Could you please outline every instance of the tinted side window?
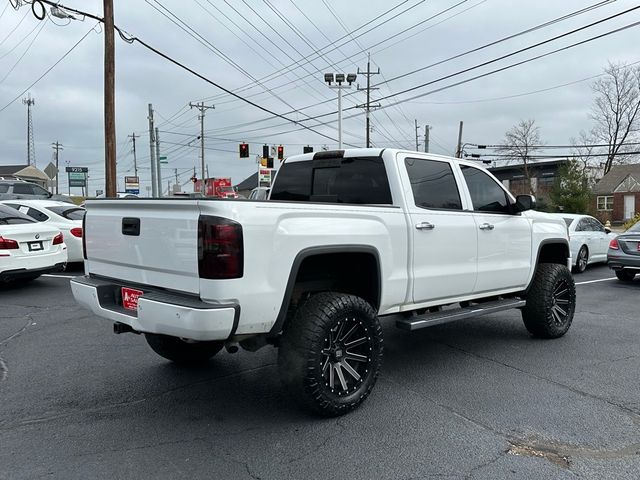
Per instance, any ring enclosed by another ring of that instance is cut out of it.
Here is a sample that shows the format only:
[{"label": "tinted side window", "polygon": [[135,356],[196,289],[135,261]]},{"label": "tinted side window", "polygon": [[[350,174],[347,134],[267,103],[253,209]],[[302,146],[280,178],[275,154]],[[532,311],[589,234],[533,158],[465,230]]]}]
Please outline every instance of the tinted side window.
[{"label": "tinted side window", "polygon": [[424,208],[449,209],[461,210],[462,206],[459,193],[451,167],[448,163],[430,160],[421,159],[407,158],[405,164],[410,180],[416,206]]},{"label": "tinted side window", "polygon": [[578,231],[587,231],[591,230],[591,229],[588,224],[588,220],[586,219],[581,219],[577,225],[575,230]]},{"label": "tinted side window", "polygon": [[33,208],[28,208],[26,214],[30,217],[39,222],[42,222],[48,220],[49,218],[47,215]]},{"label": "tinted side window", "polygon": [[509,203],[505,192],[493,178],[483,171],[479,169],[467,166],[462,166],[461,168],[468,186],[475,211],[501,213],[510,213]]},{"label": "tinted side window", "polygon": [[392,204],[391,194],[386,173],[382,159],[378,157],[341,158],[306,161],[284,164],[277,176],[270,198],[272,200],[312,201],[357,204]]},{"label": "tinted side window", "polygon": [[49,196],[49,191],[37,185],[33,185],[32,187],[34,192],[34,194],[40,195]]},{"label": "tinted side window", "polygon": [[7,184],[0,184],[0,193],[7,193],[9,189],[9,185]]},{"label": "tinted side window", "polygon": [[604,227],[597,219],[591,218],[589,220],[592,226],[592,230],[594,231],[601,232],[605,232]]},{"label": "tinted side window", "polygon": [[271,200],[304,201],[309,201],[311,193],[312,162],[308,161],[300,162],[285,162],[280,169],[277,174],[271,196]]},{"label": "tinted side window", "polygon": [[13,193],[16,194],[25,194],[32,195],[34,192],[32,185],[23,184],[15,183],[13,186]]}]

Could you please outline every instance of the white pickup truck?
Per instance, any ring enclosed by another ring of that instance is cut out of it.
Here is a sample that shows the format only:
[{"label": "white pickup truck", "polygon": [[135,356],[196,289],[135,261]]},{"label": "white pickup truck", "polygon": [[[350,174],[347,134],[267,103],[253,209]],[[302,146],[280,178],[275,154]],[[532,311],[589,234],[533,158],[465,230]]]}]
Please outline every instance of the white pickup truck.
[{"label": "white pickup truck", "polygon": [[207,361],[224,347],[232,353],[240,347],[253,351],[268,344],[279,347],[279,368],[284,384],[297,400],[314,411],[327,416],[343,414],[359,405],[372,390],[380,369],[384,343],[379,318],[392,316],[398,328],[411,330],[512,308],[520,308],[526,329],[535,337],[554,338],[564,335],[571,325],[575,307],[575,286],[569,269],[571,257],[565,221],[533,210],[535,199],[525,195],[514,198],[491,174],[473,162],[417,152],[387,149],[355,149],[312,153],[287,158],[280,168],[267,201],[208,199],[88,200],[84,227],[85,275],[71,280],[72,292],[79,303],[113,323],[115,333],[142,333],[153,350],[165,358],[185,364]]}]

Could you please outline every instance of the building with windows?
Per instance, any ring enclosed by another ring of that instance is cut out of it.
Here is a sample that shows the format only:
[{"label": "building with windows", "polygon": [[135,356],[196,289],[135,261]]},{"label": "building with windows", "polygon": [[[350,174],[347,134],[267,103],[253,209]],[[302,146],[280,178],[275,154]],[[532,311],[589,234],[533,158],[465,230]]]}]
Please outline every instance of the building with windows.
[{"label": "building with windows", "polygon": [[609,172],[594,186],[592,193],[593,194],[592,205],[598,218],[604,222],[608,220],[614,223],[621,223],[633,217],[636,213],[640,212],[640,164],[629,164],[627,165],[619,165],[613,166]]},{"label": "building with windows", "polygon": [[[567,160],[556,160],[532,162],[528,164],[528,168],[531,178],[531,186],[538,202],[541,205],[548,205],[551,203],[550,194],[552,188],[557,177],[560,166],[564,164]],[[515,196],[522,194],[531,194],[527,183],[522,164],[514,164],[502,166],[487,169]]]}]

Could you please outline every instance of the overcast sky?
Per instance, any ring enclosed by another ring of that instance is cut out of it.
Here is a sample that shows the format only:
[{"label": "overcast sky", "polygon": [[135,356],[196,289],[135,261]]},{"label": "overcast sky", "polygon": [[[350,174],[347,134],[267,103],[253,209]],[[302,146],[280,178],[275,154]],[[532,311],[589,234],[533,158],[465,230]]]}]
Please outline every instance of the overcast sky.
[{"label": "overcast sky", "polygon": [[[195,166],[200,176],[198,112],[187,105],[198,100],[216,107],[205,112],[206,154],[209,176],[231,176],[235,185],[256,171],[255,154],[260,154],[264,143],[285,146],[285,156],[302,152],[302,146],[337,148],[337,93],[324,83],[322,72],[354,72],[366,70],[367,52],[371,54],[372,70],[382,72],[372,77],[372,100],[385,97],[372,115],[372,143],[376,146],[415,149],[414,118],[418,123],[422,150],[425,124],[431,125],[430,151],[451,156],[455,150],[459,121],[464,120],[463,143],[499,143],[507,130],[521,119],[534,118],[546,144],[566,144],[583,129],[591,129],[592,77],[601,74],[608,61],[637,63],[640,30],[636,27],[457,86],[452,84],[640,21],[639,9],[579,32],[448,79],[439,79],[621,12],[637,5],[634,1],[522,0],[366,0],[207,0],[115,1],[115,24],[220,85],[272,111],[298,121],[325,114],[331,114],[305,123],[316,133],[261,111],[205,82],[136,43],[127,44],[116,35],[116,122],[119,190],[123,189],[123,176],[133,174],[132,134],[136,134],[137,159],[143,192],[150,183],[148,104],[153,104],[163,154],[169,158],[162,172],[165,189],[168,181],[187,182]],[[32,108],[37,166],[43,169],[52,159],[52,141],[64,144],[60,166],[89,166],[90,192],[104,188],[103,105],[103,30],[94,20],[35,19],[28,4],[14,10],[7,0],[0,0],[0,165],[27,164],[27,107],[21,102],[27,88],[93,28],[74,50],[29,90],[36,103]],[[365,146],[364,110],[350,108],[365,101],[365,92],[343,90],[343,141],[345,145]],[[410,75],[405,74],[594,5],[601,6],[556,23]],[[64,5],[102,16],[101,0],[66,0]],[[238,142],[249,142],[252,159],[238,159]],[[357,76],[361,89],[367,83],[364,75]],[[398,93],[429,82],[435,83],[404,93]],[[66,178],[61,177],[61,188],[66,192]]]}]

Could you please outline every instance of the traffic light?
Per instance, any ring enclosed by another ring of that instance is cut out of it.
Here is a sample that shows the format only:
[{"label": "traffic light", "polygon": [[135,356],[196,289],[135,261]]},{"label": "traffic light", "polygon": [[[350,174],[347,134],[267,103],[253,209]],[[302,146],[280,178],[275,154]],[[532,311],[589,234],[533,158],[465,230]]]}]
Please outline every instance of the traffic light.
[{"label": "traffic light", "polygon": [[268,157],[267,160],[267,168],[271,168],[270,169],[274,168],[274,161],[273,157]]},{"label": "traffic light", "polygon": [[239,154],[240,158],[248,158],[249,156],[249,145],[246,143],[240,143],[239,146]]},{"label": "traffic light", "polygon": [[264,146],[263,144],[263,149],[262,158],[268,158],[269,156],[269,146],[265,144]]},{"label": "traffic light", "polygon": [[281,145],[280,144],[277,148],[277,156],[279,160],[283,160],[284,156],[284,147]]},{"label": "traffic light", "polygon": [[264,157],[260,159],[260,165],[263,167],[267,167],[267,158],[264,158]]},{"label": "traffic light", "polygon": [[313,147],[309,146],[304,146],[303,149],[303,153],[313,153]]}]

